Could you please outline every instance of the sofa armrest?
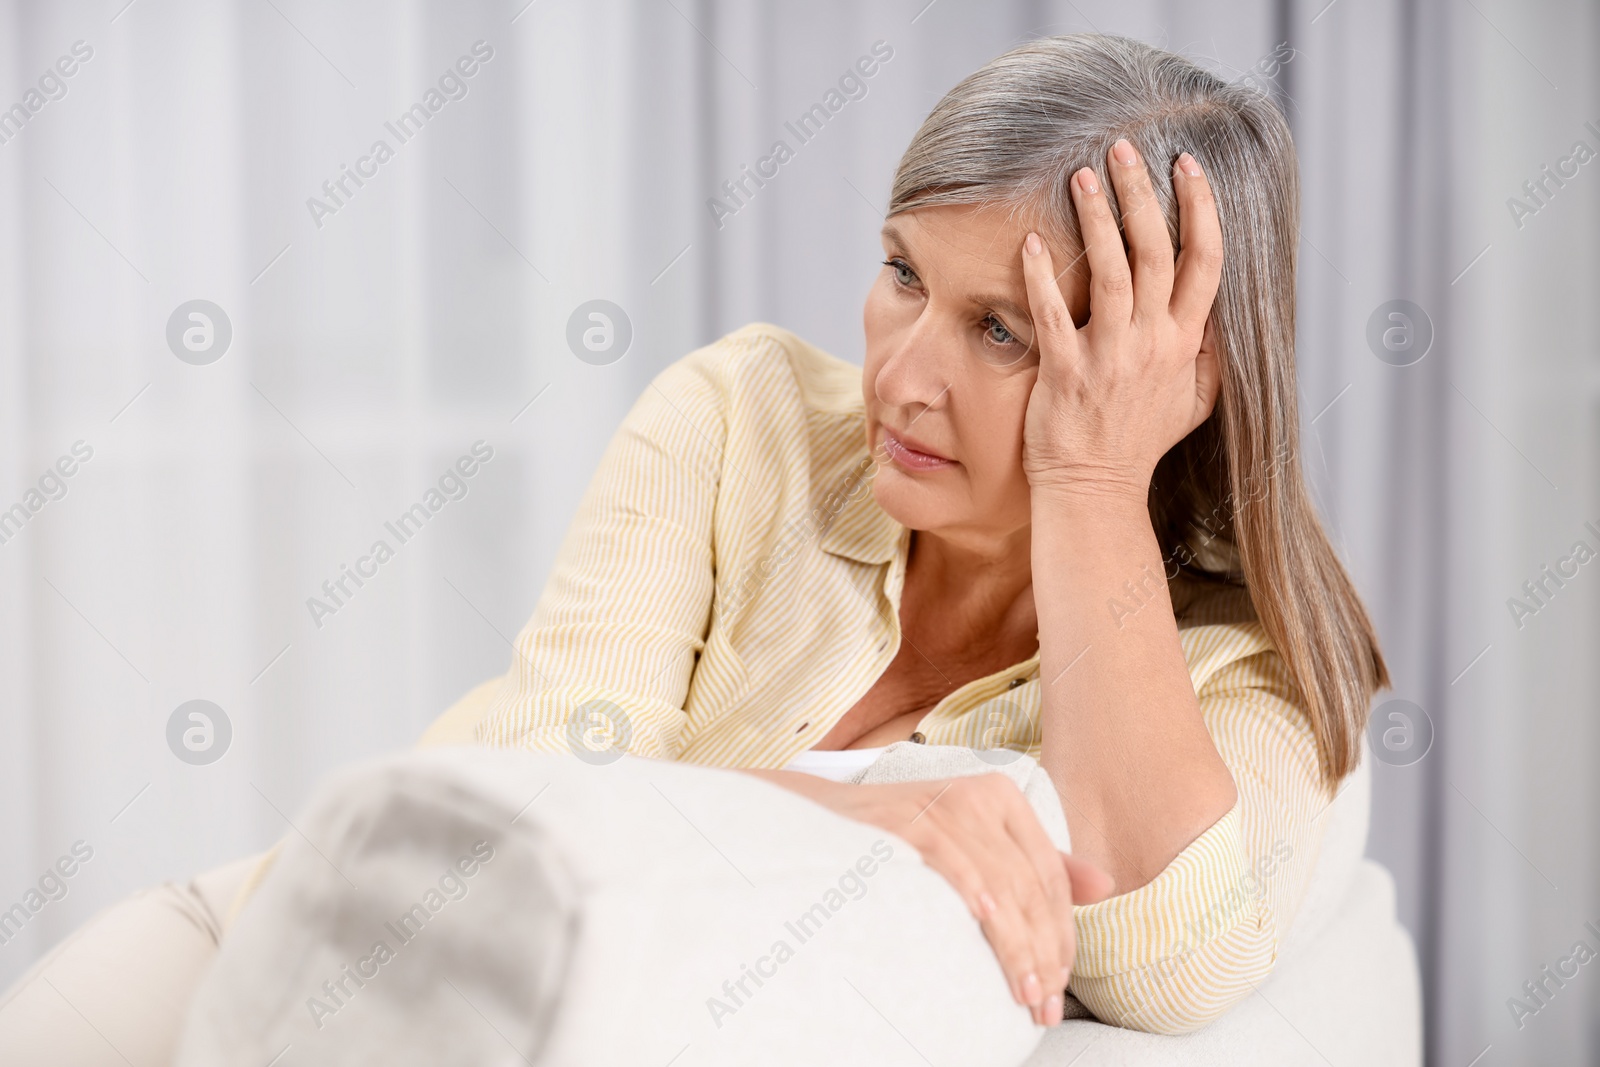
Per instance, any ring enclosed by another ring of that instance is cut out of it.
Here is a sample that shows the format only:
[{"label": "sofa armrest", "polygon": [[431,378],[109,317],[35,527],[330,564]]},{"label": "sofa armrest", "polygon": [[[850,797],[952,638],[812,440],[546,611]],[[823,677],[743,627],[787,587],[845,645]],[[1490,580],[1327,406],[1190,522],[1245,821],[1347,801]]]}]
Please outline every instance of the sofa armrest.
[{"label": "sofa armrest", "polygon": [[561,754],[456,746],[395,756],[343,772],[328,782],[294,822],[306,836],[293,835],[227,936],[190,1010],[177,1067],[260,1067],[291,1044],[300,1062],[383,1062],[393,1067],[429,1067],[440,1062],[542,1062],[746,1064],[887,1063],[927,1056],[980,1067],[1018,1067],[1045,1032],[1012,998],[993,950],[960,896],[901,838],[842,816],[752,775],[695,764],[629,757],[601,767]]},{"label": "sofa armrest", "polygon": [[1070,1020],[1051,1030],[1023,1067],[1329,1067],[1420,1067],[1422,1060],[1422,1007],[1420,977],[1413,942],[1396,917],[1394,883],[1388,872],[1373,860],[1359,860],[1345,892],[1316,931],[1257,990],[1210,1025],[1187,1035],[1167,1036],[1115,1028],[1092,1020]]}]

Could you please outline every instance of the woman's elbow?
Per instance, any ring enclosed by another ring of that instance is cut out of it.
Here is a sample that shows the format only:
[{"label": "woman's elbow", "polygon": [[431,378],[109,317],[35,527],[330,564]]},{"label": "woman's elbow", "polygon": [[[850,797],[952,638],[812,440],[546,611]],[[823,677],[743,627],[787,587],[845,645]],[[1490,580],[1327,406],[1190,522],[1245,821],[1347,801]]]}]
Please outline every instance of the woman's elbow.
[{"label": "woman's elbow", "polygon": [[1217,1020],[1267,980],[1277,960],[1277,939],[1271,922],[1245,920],[1199,946],[1146,967],[1100,977],[1074,974],[1069,989],[1099,1021],[1124,1028],[1165,1035],[1179,1035],[1194,1032]]}]

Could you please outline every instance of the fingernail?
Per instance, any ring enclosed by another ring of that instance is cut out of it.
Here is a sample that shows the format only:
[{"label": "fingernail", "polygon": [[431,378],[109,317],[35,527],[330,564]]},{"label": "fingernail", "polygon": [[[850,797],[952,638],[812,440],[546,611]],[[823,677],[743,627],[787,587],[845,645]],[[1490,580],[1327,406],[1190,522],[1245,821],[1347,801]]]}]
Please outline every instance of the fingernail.
[{"label": "fingernail", "polygon": [[1030,233],[1026,236],[1024,244],[1025,250],[1029,255],[1038,255],[1042,249],[1042,245],[1037,235],[1033,233]]},{"label": "fingernail", "polygon": [[982,891],[979,896],[979,900],[980,906],[986,915],[993,915],[997,910],[997,903],[990,893],[986,891]]},{"label": "fingernail", "polygon": [[1080,189],[1087,194],[1093,194],[1099,192],[1094,172],[1091,168],[1085,167],[1080,170],[1077,176]]},{"label": "fingernail", "polygon": [[1046,1025],[1056,1025],[1062,1021],[1063,1011],[1063,1004],[1062,997],[1058,994],[1051,994],[1045,1004],[1045,1015]]},{"label": "fingernail", "polygon": [[1133,165],[1136,161],[1136,155],[1130,143],[1124,138],[1119,138],[1112,147],[1113,157],[1120,163],[1124,165]]},{"label": "fingernail", "polygon": [[1038,977],[1031,971],[1024,979],[1022,985],[1025,1002],[1030,1005],[1038,1005],[1042,998],[1043,992]]},{"label": "fingernail", "polygon": [[1061,970],[1061,983],[1063,987],[1067,986],[1070,982],[1071,974],[1071,967],[1063,966]]},{"label": "fingernail", "polygon": [[1177,158],[1178,165],[1183,171],[1187,175],[1191,177],[1199,177],[1201,174],[1201,170],[1197,162],[1191,154],[1185,151]]}]

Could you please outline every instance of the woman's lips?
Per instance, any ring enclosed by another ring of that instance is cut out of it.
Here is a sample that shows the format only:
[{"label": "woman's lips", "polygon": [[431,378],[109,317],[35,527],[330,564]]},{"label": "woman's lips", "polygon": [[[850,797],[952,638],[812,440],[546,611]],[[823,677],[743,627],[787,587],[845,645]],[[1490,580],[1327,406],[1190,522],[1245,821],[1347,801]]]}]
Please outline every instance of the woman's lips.
[{"label": "woman's lips", "polygon": [[919,450],[908,444],[885,427],[883,431],[883,442],[884,450],[892,461],[898,466],[909,471],[930,471],[955,466],[955,461],[939,455]]}]

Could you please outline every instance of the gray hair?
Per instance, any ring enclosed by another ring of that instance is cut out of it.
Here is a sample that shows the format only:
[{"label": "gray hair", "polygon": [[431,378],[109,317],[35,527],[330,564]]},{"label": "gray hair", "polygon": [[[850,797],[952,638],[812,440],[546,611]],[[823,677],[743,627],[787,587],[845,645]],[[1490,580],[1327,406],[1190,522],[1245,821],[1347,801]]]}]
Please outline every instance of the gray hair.
[{"label": "gray hair", "polygon": [[1120,218],[1105,162],[1111,144],[1125,136],[1145,159],[1175,250],[1179,249],[1178,211],[1170,176],[1176,157],[1187,149],[1200,163],[1212,189],[1223,231],[1224,271],[1211,314],[1221,365],[1221,389],[1213,415],[1162,458],[1151,484],[1151,520],[1168,564],[1168,575],[1247,587],[1257,616],[1301,691],[1330,787],[1355,767],[1373,691],[1390,683],[1374,629],[1315,512],[1301,472],[1294,353],[1299,201],[1298,168],[1289,126],[1273,98],[1251,86],[1225,82],[1185,58],[1129,38],[1075,33],[1031,41],[996,58],[960,82],[939,102],[912,139],[893,177],[889,215],[942,205],[1008,205],[1071,257],[1083,249],[1068,182],[1078,168],[1091,167]]},{"label": "gray hair", "polygon": [[[1230,216],[1259,216],[1251,202],[1283,204],[1298,216],[1298,177],[1290,132],[1275,102],[1259,89],[1225,82],[1185,58],[1129,38],[1085,33],[1033,40],[996,58],[951,89],[922,124],[899,162],[891,192],[889,215],[941,204],[1007,204],[1034,209],[1052,236],[1079,250],[1082,243],[1067,181],[1081,167],[1092,167],[1113,206],[1116,195],[1105,166],[1109,147],[1122,136],[1134,144],[1155,173],[1153,185],[1175,246],[1178,240],[1176,203],[1168,176],[1178,155],[1187,149],[1202,165],[1213,186],[1226,231]],[[1284,248],[1292,267],[1297,241]],[[1247,219],[1245,231],[1267,218]]]}]

